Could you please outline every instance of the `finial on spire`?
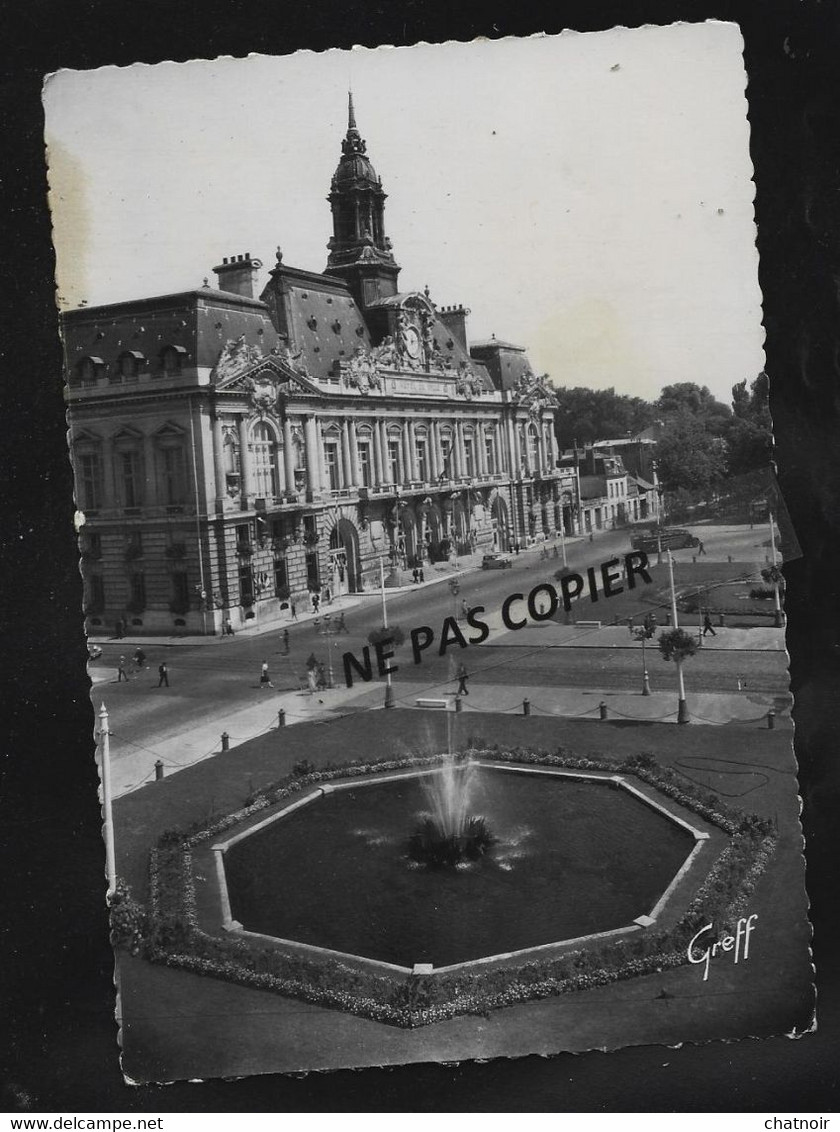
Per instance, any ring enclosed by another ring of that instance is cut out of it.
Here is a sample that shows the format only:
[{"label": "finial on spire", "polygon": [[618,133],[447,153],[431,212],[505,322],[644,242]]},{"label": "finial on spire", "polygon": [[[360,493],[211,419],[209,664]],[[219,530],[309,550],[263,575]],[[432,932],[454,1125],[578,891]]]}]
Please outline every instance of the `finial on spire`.
[{"label": "finial on spire", "polygon": [[354,107],[352,90],[348,90],[348,131],[355,131],[357,128],[354,111]]}]

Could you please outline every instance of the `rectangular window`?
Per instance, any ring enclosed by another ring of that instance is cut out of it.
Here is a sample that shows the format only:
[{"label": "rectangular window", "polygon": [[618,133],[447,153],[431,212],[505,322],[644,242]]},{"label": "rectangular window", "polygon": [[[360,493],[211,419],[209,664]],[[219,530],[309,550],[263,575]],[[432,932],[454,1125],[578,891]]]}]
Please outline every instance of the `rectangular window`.
[{"label": "rectangular window", "polygon": [[392,481],[395,483],[400,483],[402,479],[400,472],[400,460],[399,455],[400,445],[400,441],[395,439],[388,439],[388,455]]},{"label": "rectangular window", "polygon": [[188,576],[186,571],[179,570],[173,572],[171,576],[172,582],[172,591],[173,597],[171,609],[172,612],[182,614],[188,612],[190,604],[190,597],[188,583]]},{"label": "rectangular window", "polygon": [[425,438],[416,440],[416,458],[418,478],[421,482],[427,482],[429,477],[428,473],[427,444]]},{"label": "rectangular window", "polygon": [[451,438],[447,437],[441,437],[440,445],[442,464],[442,472],[444,478],[452,478],[454,473],[452,463],[452,445]]},{"label": "rectangular window", "polygon": [[281,558],[274,561],[274,581],[275,595],[282,600],[288,599],[288,573],[286,560]]},{"label": "rectangular window", "polygon": [[238,572],[240,595],[240,603],[243,605],[252,605],[254,600],[254,585],[253,572],[250,561],[240,563]]},{"label": "rectangular window", "polygon": [[130,611],[134,613],[139,613],[146,609],[146,592],[145,575],[142,573],[134,573],[130,575]]},{"label": "rectangular window", "polygon": [[136,508],[142,506],[143,500],[143,486],[140,468],[140,455],[138,451],[131,450],[118,453],[118,465],[122,491],[122,500],[125,508]]},{"label": "rectangular window", "polygon": [[90,612],[101,613],[105,607],[105,590],[103,578],[100,574],[92,574],[87,578],[88,592],[88,608]]},{"label": "rectangular window", "polygon": [[317,552],[310,552],[305,555],[305,559],[307,579],[307,588],[312,591],[320,591],[320,579]]},{"label": "rectangular window", "polygon": [[473,447],[473,439],[470,437],[465,437],[463,442],[464,456],[464,475],[471,477],[474,475]]},{"label": "rectangular window", "polygon": [[325,461],[329,486],[331,490],[335,491],[339,490],[341,486],[340,477],[340,471],[338,451],[338,445],[334,442],[327,442],[324,447]]},{"label": "rectangular window", "polygon": [[369,488],[373,486],[373,469],[371,457],[371,445],[369,441],[359,441],[357,446],[358,450],[360,478],[362,485]]},{"label": "rectangular window", "polygon": [[101,505],[101,462],[98,453],[85,453],[78,457],[80,506],[83,511],[96,511]]},{"label": "rectangular window", "polygon": [[487,470],[489,474],[495,474],[497,470],[495,466],[495,453],[493,440],[492,436],[485,436],[485,450]]},{"label": "rectangular window", "polygon": [[183,503],[185,499],[186,487],[185,462],[184,450],[181,446],[164,448],[160,449],[163,497],[164,504],[169,506]]}]

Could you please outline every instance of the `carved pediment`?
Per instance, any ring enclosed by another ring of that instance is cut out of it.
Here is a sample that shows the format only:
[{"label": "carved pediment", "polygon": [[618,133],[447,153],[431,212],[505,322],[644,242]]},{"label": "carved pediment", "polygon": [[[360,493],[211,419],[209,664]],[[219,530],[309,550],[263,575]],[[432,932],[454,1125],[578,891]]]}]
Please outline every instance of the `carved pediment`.
[{"label": "carved pediment", "polygon": [[558,403],[556,394],[553,388],[549,383],[547,374],[535,375],[528,371],[517,380],[511,392],[511,401],[527,408],[531,416],[535,418],[539,417],[545,408],[556,408]]},{"label": "carved pediment", "polygon": [[262,410],[274,407],[279,397],[287,398],[294,395],[322,396],[320,389],[299,369],[295,368],[296,357],[286,349],[263,355],[258,347],[247,348],[247,353],[234,350],[231,354],[229,342],[223,349],[212,375],[219,390],[247,394],[256,408]]}]

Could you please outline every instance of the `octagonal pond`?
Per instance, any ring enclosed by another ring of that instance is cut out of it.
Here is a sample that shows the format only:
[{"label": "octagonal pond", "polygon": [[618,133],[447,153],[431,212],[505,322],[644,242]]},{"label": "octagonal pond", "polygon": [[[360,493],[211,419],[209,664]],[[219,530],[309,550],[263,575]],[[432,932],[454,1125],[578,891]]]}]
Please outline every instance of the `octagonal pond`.
[{"label": "octagonal pond", "polygon": [[652,909],[696,844],[690,832],[629,793],[602,781],[474,768],[470,796],[471,813],[485,817],[496,839],[489,854],[451,869],[426,869],[408,858],[407,840],[427,806],[428,775],[369,783],[338,790],[271,823],[230,845],[225,854],[225,872],[232,915],[249,931],[409,967],[422,962],[439,967],[624,927]]}]

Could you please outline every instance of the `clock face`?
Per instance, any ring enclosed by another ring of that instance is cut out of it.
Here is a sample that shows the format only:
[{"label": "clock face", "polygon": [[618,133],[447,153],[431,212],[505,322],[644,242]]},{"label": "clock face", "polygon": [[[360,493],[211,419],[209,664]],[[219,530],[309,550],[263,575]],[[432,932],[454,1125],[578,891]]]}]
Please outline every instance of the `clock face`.
[{"label": "clock face", "polygon": [[416,327],[410,325],[403,330],[403,345],[406,352],[411,358],[415,359],[419,358],[420,352],[420,336]]}]

